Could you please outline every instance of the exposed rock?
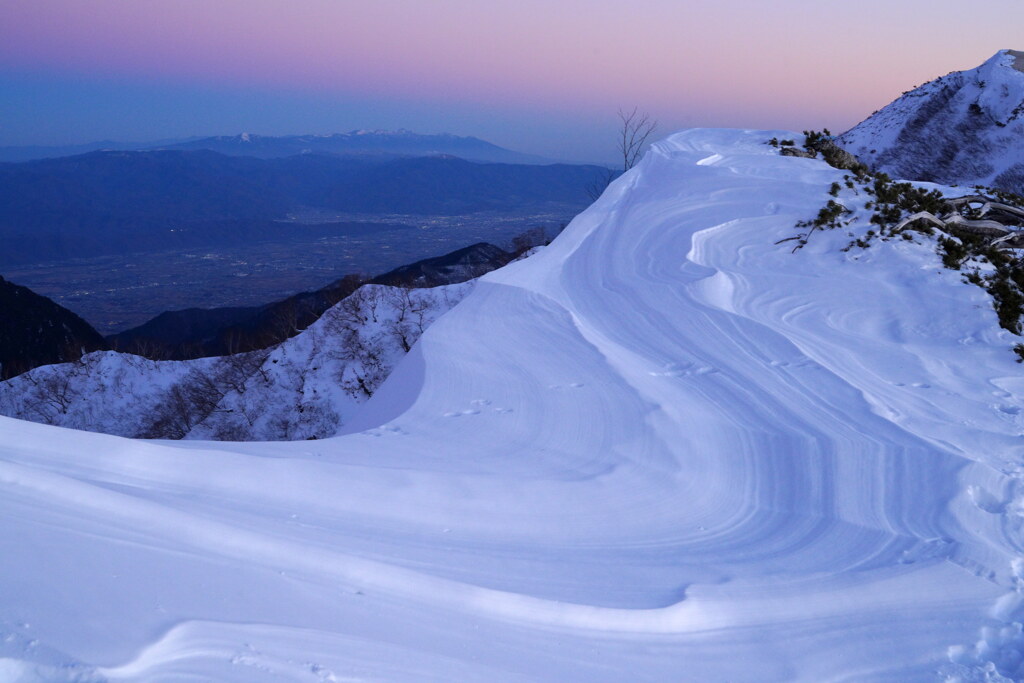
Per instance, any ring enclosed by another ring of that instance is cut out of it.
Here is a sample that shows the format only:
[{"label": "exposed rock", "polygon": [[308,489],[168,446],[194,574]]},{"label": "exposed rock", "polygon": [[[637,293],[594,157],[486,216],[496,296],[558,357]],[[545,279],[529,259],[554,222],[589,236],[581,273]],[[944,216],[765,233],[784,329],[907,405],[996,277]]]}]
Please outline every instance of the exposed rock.
[{"label": "exposed rock", "polygon": [[800,149],[795,147],[783,147],[780,151],[781,156],[788,156],[806,158],[817,158],[817,153],[813,151]]},{"label": "exposed rock", "polygon": [[855,156],[842,148],[829,139],[819,141],[814,145],[814,149],[821,153],[824,160],[832,166],[838,169],[855,171],[859,172],[868,170],[867,165],[862,162]]}]

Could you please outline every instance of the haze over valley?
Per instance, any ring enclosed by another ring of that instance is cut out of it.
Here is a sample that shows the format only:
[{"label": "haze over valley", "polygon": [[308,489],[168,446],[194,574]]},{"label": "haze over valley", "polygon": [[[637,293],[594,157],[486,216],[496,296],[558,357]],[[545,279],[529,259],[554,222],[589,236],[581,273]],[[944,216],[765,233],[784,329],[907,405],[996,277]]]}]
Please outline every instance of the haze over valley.
[{"label": "haze over valley", "polygon": [[[323,285],[346,274],[377,275],[398,266],[483,241],[504,245],[521,232],[540,227],[552,236],[591,200],[587,190],[608,171],[599,167],[561,164],[511,164],[464,160],[436,150],[455,150],[486,158],[527,158],[478,140],[406,133],[353,135],[360,144],[355,150],[334,145],[341,153],[303,153],[293,138],[212,138],[191,143],[188,150],[96,151],[77,156],[0,164],[0,235],[7,245],[0,257],[0,267],[7,276],[77,311],[104,333],[119,331],[172,308],[250,305]],[[203,149],[204,143],[233,154]],[[407,156],[417,150],[429,156]]]}]

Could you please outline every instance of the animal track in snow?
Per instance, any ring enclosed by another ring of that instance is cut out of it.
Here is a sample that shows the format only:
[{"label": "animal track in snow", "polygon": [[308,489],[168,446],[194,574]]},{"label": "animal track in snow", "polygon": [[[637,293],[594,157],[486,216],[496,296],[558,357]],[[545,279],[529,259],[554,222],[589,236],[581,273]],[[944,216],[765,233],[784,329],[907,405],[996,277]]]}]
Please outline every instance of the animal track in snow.
[{"label": "animal track in snow", "polygon": [[687,362],[685,363],[671,363],[665,366],[664,371],[653,371],[649,372],[650,376],[663,377],[677,377],[698,376],[718,372],[717,368],[709,365],[699,365]]},{"label": "animal track in snow", "polygon": [[[482,410],[491,406],[492,401],[488,399],[480,398],[475,399],[470,402],[471,407],[466,409],[449,411],[443,414],[443,417],[453,418],[458,417],[476,415],[481,414]],[[513,408],[499,407],[493,407],[492,412],[499,414],[505,414],[513,412]]]}]

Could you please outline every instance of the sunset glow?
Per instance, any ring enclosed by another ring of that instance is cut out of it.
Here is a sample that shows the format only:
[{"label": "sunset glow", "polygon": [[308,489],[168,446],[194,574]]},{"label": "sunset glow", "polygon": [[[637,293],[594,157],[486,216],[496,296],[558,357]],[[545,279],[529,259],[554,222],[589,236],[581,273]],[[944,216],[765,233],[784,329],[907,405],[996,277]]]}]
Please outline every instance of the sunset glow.
[{"label": "sunset glow", "polygon": [[[326,132],[357,127],[399,127],[477,135],[536,153],[556,144],[560,155],[579,158],[601,154],[598,136],[618,107],[638,105],[660,119],[663,130],[696,125],[799,128],[813,126],[847,128],[906,89],[952,70],[974,67],[1002,48],[1013,48],[1024,19],[1024,3],[989,0],[971,6],[920,2],[888,3],[872,0],[844,10],[831,3],[725,1],[712,4],[643,0],[626,5],[605,0],[520,1],[512,2],[381,0],[371,3],[342,0],[219,0],[214,3],[196,0],[0,0],[0,86],[6,91],[0,145],[63,143],[105,136],[126,138],[239,132],[238,127],[266,133]],[[77,113],[57,105],[68,83],[109,103],[103,110],[87,96]],[[160,94],[174,92],[180,117],[168,117]],[[303,102],[309,110],[336,110],[337,120],[315,114],[303,119]],[[987,7],[999,13],[983,31],[977,25]],[[280,112],[268,117],[250,105],[254,100]],[[130,117],[111,116],[123,104]]]}]

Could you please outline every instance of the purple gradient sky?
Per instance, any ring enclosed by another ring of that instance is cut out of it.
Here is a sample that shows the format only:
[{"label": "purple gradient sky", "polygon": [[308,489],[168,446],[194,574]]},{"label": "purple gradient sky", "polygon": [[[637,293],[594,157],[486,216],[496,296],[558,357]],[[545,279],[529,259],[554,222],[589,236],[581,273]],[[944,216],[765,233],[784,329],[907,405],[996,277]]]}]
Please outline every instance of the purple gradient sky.
[{"label": "purple gradient sky", "polygon": [[699,125],[771,128],[849,127],[908,88],[950,71],[977,66],[1000,48],[1024,48],[1023,0],[809,2],[805,0],[688,2],[661,0],[372,0],[0,0],[0,145],[73,143],[102,139],[133,140],[242,132],[273,134],[338,132],[355,128],[394,128],[476,135],[508,147],[565,159],[606,159],[617,108],[637,105],[661,120],[660,132]]}]

